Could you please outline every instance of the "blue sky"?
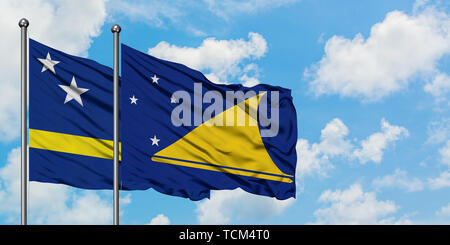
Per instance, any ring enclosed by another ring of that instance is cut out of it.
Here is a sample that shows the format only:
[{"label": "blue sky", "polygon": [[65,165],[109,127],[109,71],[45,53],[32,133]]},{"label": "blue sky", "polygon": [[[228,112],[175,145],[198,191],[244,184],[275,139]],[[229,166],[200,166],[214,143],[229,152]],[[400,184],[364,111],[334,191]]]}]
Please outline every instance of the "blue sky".
[{"label": "blue sky", "polygon": [[[121,42],[155,56],[183,63],[204,73],[214,82],[254,84],[263,83],[291,88],[298,119],[297,199],[282,201],[248,194],[240,190],[212,192],[211,199],[196,202],[160,194],[152,190],[121,192],[121,224],[401,224],[450,224],[450,116],[449,112],[450,72],[450,5],[444,1],[406,0],[391,1],[267,0],[141,1],[87,1],[83,4],[63,1],[31,0],[18,2],[5,0],[0,3],[2,11],[1,25],[5,27],[5,37],[0,40],[0,53],[11,55],[0,58],[0,70],[5,77],[0,83],[4,89],[0,93],[0,224],[19,224],[19,218],[19,115],[19,29],[16,24],[22,16],[30,20],[30,37],[65,52],[90,58],[106,65],[112,66],[112,35],[109,28],[115,23],[122,25]],[[30,183],[30,224],[112,224],[112,193],[107,191],[86,191],[60,185]]]}]

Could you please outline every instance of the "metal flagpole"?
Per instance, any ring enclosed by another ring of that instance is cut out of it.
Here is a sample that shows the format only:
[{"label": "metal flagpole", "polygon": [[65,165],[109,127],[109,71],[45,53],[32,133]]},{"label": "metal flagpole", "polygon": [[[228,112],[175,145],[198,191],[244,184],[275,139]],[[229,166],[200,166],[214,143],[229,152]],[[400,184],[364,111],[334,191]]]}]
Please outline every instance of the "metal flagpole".
[{"label": "metal flagpole", "polygon": [[114,174],[113,201],[113,225],[119,225],[119,160],[118,140],[119,134],[119,73],[119,34],[121,30],[119,25],[116,24],[112,26],[111,31],[113,34],[114,42],[113,46],[114,54],[114,62],[113,66],[114,70],[114,128],[114,138],[113,143],[114,153],[113,157],[114,165]]},{"label": "metal flagpole", "polygon": [[19,26],[21,29],[21,225],[27,225],[27,189],[28,177],[27,154],[27,28],[29,25],[29,21],[23,17],[19,22]]}]

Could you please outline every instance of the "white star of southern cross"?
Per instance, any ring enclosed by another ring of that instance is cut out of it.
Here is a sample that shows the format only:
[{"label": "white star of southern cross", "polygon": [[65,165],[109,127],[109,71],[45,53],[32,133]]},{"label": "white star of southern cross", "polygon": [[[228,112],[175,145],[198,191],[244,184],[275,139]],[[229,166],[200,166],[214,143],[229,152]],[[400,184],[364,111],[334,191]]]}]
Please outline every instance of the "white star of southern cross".
[{"label": "white star of southern cross", "polygon": [[171,103],[178,103],[176,98],[172,95],[171,99],[170,97]]},{"label": "white star of southern cross", "polygon": [[88,91],[90,89],[82,88],[78,88],[76,82],[75,77],[73,77],[71,82],[70,86],[60,85],[58,86],[62,89],[67,93],[64,103],[65,104],[73,99],[78,102],[82,107],[83,105],[83,103],[80,95]]},{"label": "white star of southern cross", "polygon": [[158,81],[159,79],[156,75],[156,73],[152,78],[151,76],[152,82],[153,83],[159,84]]},{"label": "white star of southern cross", "polygon": [[47,70],[47,69],[51,70],[54,74],[56,74],[55,71],[54,66],[60,62],[61,61],[52,60],[50,55],[48,51],[46,58],[45,59],[39,58],[38,59],[43,65],[41,72],[43,72]]},{"label": "white star of southern cross", "polygon": [[139,99],[135,98],[135,95],[133,95],[133,97],[128,98],[131,100],[130,104],[136,104],[137,106],[137,100]]},{"label": "white star of southern cross", "polygon": [[150,138],[150,139],[152,142],[152,146],[156,144],[158,146],[159,146],[158,143],[160,140],[161,139],[156,138],[156,136],[155,134],[153,138]]}]

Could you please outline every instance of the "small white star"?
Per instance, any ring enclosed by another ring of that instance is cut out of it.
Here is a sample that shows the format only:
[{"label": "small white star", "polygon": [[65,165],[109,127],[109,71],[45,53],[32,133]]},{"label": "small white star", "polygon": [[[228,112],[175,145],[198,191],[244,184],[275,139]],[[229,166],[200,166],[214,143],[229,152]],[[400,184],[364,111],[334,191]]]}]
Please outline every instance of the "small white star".
[{"label": "small white star", "polygon": [[136,104],[137,106],[137,100],[139,99],[135,98],[135,95],[133,95],[133,97],[128,98],[131,100],[130,104]]},{"label": "small white star", "polygon": [[176,98],[172,95],[171,99],[170,97],[171,103],[178,103]]},{"label": "small white star", "polygon": [[57,85],[67,93],[64,103],[65,104],[73,99],[75,99],[82,107],[83,105],[83,103],[80,95],[88,91],[90,89],[76,87],[78,86],[77,85],[75,78],[76,77],[73,77],[71,82],[70,86],[61,85]]},{"label": "small white star", "polygon": [[43,72],[47,70],[48,69],[52,71],[52,73],[56,74],[55,71],[54,66],[60,62],[61,61],[58,61],[52,60],[50,55],[48,51],[46,58],[45,59],[39,58],[38,59],[43,65],[41,72]]},{"label": "small white star", "polygon": [[150,139],[152,142],[152,146],[156,144],[158,146],[159,146],[158,143],[160,140],[161,139],[156,138],[156,136],[155,134],[153,138],[150,138]]},{"label": "small white star", "polygon": [[156,75],[156,73],[152,78],[151,76],[152,82],[153,83],[159,84],[158,81],[159,79]]}]

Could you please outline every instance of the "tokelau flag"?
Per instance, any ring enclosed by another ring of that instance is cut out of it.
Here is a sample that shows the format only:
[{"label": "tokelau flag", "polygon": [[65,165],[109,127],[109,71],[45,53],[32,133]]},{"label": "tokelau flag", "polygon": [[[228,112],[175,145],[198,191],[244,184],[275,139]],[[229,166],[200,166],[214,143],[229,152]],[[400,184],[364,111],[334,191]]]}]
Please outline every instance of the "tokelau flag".
[{"label": "tokelau flag", "polygon": [[209,196],[211,190],[219,190],[240,188],[251,193],[284,199],[295,197],[295,182],[297,127],[296,113],[292,102],[291,91],[284,88],[260,84],[250,88],[239,85],[221,85],[212,83],[201,73],[183,65],[159,59],[122,45],[122,70],[120,94],[120,139],[122,143],[121,182],[138,189],[152,188],[163,193],[198,200]]},{"label": "tokelau flag", "polygon": [[66,184],[80,188],[93,189],[112,189],[113,179],[113,70],[94,61],[88,59],[72,56],[46,46],[31,39],[29,39],[29,68],[30,86],[29,97],[29,180],[35,181]]}]

